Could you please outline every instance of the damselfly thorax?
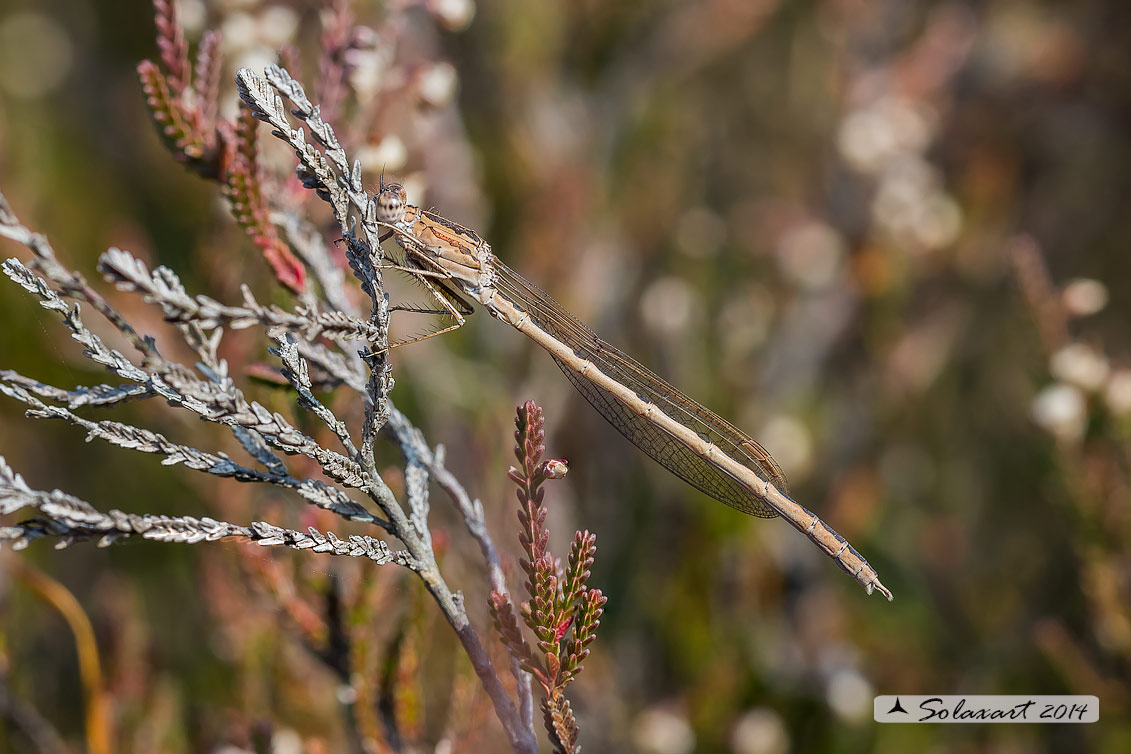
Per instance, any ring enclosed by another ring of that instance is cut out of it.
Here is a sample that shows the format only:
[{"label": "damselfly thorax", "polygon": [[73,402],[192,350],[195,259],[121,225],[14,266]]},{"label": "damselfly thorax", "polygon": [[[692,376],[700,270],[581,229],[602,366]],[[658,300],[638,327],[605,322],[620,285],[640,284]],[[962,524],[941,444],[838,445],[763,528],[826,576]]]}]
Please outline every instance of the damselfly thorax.
[{"label": "damselfly thorax", "polygon": [[383,184],[377,196],[377,219],[390,228],[390,234],[396,234],[398,243],[404,249],[407,260],[415,263],[419,270],[439,279],[458,281],[466,292],[488,286],[491,281],[491,247],[478,234],[431,211],[407,204],[405,191],[400,184]]}]

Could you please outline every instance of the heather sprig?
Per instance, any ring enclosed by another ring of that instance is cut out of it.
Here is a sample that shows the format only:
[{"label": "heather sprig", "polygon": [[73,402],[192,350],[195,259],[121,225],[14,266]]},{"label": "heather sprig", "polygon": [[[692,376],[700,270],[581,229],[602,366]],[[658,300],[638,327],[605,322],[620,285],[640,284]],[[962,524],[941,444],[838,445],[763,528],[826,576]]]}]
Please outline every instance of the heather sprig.
[{"label": "heather sprig", "polygon": [[223,38],[218,30],[210,29],[203,34],[198,46],[195,67],[194,91],[198,99],[200,119],[203,123],[217,123],[221,75],[223,66],[220,48]]},{"label": "heather sprig", "polygon": [[488,602],[494,625],[513,660],[534,677],[542,690],[543,721],[557,752],[577,752],[578,728],[569,702],[564,696],[565,687],[577,677],[595,636],[606,599],[600,590],[587,587],[596,552],[595,535],[586,530],[576,532],[565,569],[549,550],[543,482],[564,477],[567,469],[565,462],[557,459],[543,460],[545,432],[542,409],[529,400],[516,411],[515,453],[520,467],[510,469],[507,476],[517,484],[519,541],[524,553],[519,563],[526,577],[525,588],[530,599],[521,603],[518,613],[529,630],[534,634],[536,651],[525,639],[509,596],[500,590],[493,591]]},{"label": "heather sprig", "polygon": [[259,163],[254,119],[243,110],[232,122],[218,117],[219,83],[223,64],[219,52],[221,35],[213,30],[206,32],[199,43],[195,72],[189,64],[189,47],[176,16],[172,0],[154,0],[157,40],[161,64],[146,60],[138,65],[137,70],[151,115],[162,137],[175,158],[203,177],[219,182],[237,222],[261,252],[281,284],[296,294],[303,294],[306,286],[306,270],[280,236],[270,217],[271,210],[265,197]]},{"label": "heather sprig", "polygon": [[173,79],[165,76],[159,66],[148,60],[138,64],[137,72],[152,116],[166,144],[177,159],[205,177],[215,177],[216,159],[211,137],[198,128],[199,124],[194,111],[188,109],[182,102],[181,93],[173,89]]},{"label": "heather sprig", "polygon": [[189,85],[191,76],[189,65],[189,47],[177,18],[174,0],[154,0],[155,24],[157,31],[156,41],[162,62],[167,73],[170,85],[180,93]]},{"label": "heather sprig", "polygon": [[260,250],[280,282],[289,289],[300,294],[304,291],[306,271],[304,267],[281,238],[271,219],[271,211],[264,193],[258,158],[257,121],[246,108],[241,108],[233,126],[222,130],[230,150],[221,183],[222,193],[228,198],[233,217]]},{"label": "heather sprig", "polygon": [[223,151],[218,135],[215,101],[207,101],[208,96],[218,97],[218,39],[205,37],[198,53],[199,67],[195,79],[189,60],[189,46],[176,15],[175,3],[171,0],[154,0],[155,22],[160,64],[145,60],[138,65],[137,70],[151,114],[164,140],[177,159],[203,176],[216,179],[221,176]]}]

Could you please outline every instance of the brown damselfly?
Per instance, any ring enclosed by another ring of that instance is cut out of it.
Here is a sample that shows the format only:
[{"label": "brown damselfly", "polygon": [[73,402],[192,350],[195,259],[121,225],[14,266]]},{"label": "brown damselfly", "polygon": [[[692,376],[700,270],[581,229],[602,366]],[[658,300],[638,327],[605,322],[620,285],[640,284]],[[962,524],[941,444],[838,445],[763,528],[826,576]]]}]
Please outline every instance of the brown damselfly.
[{"label": "brown damselfly", "polygon": [[405,253],[405,265],[396,267],[412,275],[431,292],[455,323],[427,337],[462,326],[471,308],[462,296],[473,298],[497,318],[509,324],[547,350],[569,380],[594,408],[630,441],[671,472],[703,492],[737,510],[763,518],[781,516],[810,539],[871,594],[876,589],[891,601],[892,595],[866,560],[843,538],[817,516],[790,498],[784,474],[766,450],[751,438],[601,338],[546,293],[498,260],[478,234],[433,212],[409,205],[402,185],[383,183],[376,200],[377,219],[387,227]]}]

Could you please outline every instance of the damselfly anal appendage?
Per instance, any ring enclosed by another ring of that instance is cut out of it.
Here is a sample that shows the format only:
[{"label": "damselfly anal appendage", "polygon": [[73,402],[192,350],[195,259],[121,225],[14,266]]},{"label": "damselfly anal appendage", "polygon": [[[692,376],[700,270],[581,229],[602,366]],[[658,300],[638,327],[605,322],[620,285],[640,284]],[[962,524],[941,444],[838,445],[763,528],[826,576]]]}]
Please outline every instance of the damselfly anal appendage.
[{"label": "damselfly anal appendage", "polygon": [[893,596],[861,554],[821,519],[789,497],[784,474],[766,450],[754,440],[598,336],[551,297],[498,260],[480,235],[435,213],[408,204],[403,186],[384,183],[376,199],[377,219],[388,227],[407,257],[405,269],[438,297],[466,295],[543,347],[587,401],[626,438],[667,469],[710,496],[736,509],[760,517],[782,516],[832,558],[870,594],[876,589],[890,600]]}]

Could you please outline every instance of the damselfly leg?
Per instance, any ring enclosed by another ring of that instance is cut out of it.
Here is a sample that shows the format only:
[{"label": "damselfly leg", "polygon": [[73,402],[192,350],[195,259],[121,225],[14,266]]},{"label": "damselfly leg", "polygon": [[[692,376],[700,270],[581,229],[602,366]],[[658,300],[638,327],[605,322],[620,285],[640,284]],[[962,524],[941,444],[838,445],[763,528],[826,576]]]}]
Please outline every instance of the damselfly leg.
[{"label": "damselfly leg", "polygon": [[[420,342],[456,330],[464,325],[467,317],[474,313],[473,305],[445,281],[450,280],[450,275],[441,269],[425,269],[424,265],[437,267],[435,262],[418,253],[411,258],[413,265],[388,263],[377,265],[378,269],[398,271],[407,276],[427,292],[432,301],[439,304],[439,308],[409,305],[395,305],[390,307],[390,311],[437,316],[447,319],[449,323],[433,331],[390,343],[386,351],[406,345]],[[375,356],[385,352],[381,350],[371,350],[361,353],[363,357]],[[391,229],[382,239],[401,233],[398,229]]]}]

